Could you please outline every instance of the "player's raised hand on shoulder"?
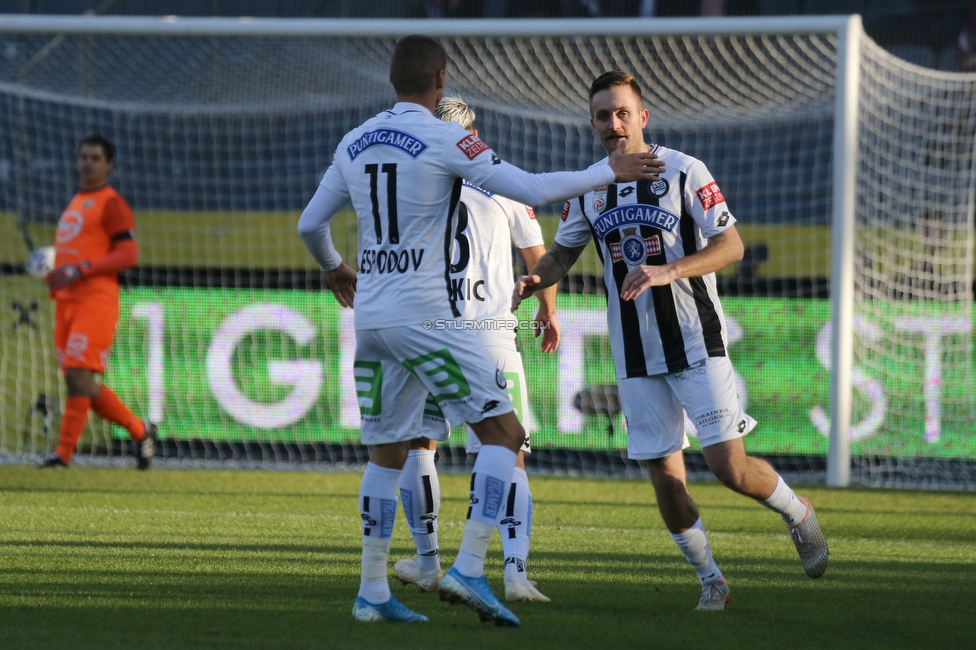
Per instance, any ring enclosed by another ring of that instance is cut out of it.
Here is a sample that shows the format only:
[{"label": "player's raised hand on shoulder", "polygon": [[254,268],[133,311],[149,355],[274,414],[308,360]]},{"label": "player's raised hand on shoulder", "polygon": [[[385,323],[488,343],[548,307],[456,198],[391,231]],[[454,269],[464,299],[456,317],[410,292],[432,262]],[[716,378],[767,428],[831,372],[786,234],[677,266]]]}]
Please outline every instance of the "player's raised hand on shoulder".
[{"label": "player's raised hand on shoulder", "polygon": [[621,298],[625,300],[634,300],[648,288],[655,286],[663,286],[668,284],[678,277],[670,265],[642,265],[630,271],[626,276],[621,286]]},{"label": "player's raised hand on shoulder", "polygon": [[331,271],[326,271],[325,276],[327,285],[333,292],[337,300],[341,306],[349,308],[353,307],[355,293],[357,282],[357,276],[356,271],[346,264],[342,263]]},{"label": "player's raised hand on shoulder", "polygon": [[518,278],[515,284],[513,291],[511,307],[511,312],[515,312],[518,308],[522,300],[532,295],[541,281],[541,278],[537,275],[525,275]]},{"label": "player's raised hand on shoulder", "polygon": [[628,182],[645,180],[650,181],[660,181],[659,175],[665,172],[664,162],[658,158],[656,154],[648,152],[629,154],[623,153],[624,140],[620,140],[617,149],[609,156],[609,164],[616,174],[615,181],[620,182]]},{"label": "player's raised hand on shoulder", "polygon": [[560,340],[560,325],[556,315],[540,309],[535,318],[532,324],[533,335],[537,338],[542,334],[542,350],[547,353],[554,352],[558,347]]},{"label": "player's raised hand on shoulder", "polygon": [[58,290],[66,287],[78,280],[83,276],[82,266],[73,264],[59,266],[45,277],[45,281],[51,290]]}]

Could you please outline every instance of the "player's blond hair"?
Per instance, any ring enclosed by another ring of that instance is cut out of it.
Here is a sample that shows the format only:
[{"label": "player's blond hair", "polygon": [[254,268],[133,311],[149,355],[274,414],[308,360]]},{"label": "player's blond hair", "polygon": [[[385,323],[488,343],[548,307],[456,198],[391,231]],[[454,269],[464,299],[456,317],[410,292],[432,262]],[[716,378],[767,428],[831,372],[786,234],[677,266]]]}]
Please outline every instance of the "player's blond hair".
[{"label": "player's blond hair", "polygon": [[435,109],[434,116],[445,122],[458,122],[468,131],[473,130],[476,116],[474,112],[461,97],[457,96],[443,97]]}]

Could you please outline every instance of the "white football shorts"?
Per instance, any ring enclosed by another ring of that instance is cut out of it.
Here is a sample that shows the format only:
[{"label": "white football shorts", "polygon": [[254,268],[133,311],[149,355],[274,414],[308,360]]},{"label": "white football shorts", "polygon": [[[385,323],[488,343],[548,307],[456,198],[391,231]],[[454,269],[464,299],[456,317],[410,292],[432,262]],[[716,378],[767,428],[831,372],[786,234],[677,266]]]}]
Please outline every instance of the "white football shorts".
[{"label": "white football shorts", "polygon": [[681,372],[671,374],[623,379],[618,382],[621,405],[627,419],[628,435],[628,457],[635,460],[664,458],[689,446],[684,424],[685,412],[697,429],[697,437],[702,447],[743,437],[753,430],[756,424],[755,420],[743,411],[738,398],[732,364],[726,356],[706,359]]},{"label": "white football shorts", "polygon": [[[478,334],[495,363],[497,368],[501,370],[506,382],[508,395],[519,420],[525,426],[526,420],[523,414],[527,413],[528,403],[524,369],[521,357],[518,351],[514,333],[485,330],[479,330]],[[443,441],[450,436],[451,425],[436,408],[432,398],[428,396],[425,411],[422,433],[423,437],[433,440]],[[481,445],[473,430],[469,428],[465,446],[467,453],[475,454],[480,451]],[[529,436],[530,432],[525,428],[526,438],[521,450],[526,453],[531,453]]]},{"label": "white football shorts", "polygon": [[[527,421],[526,414],[528,409],[527,390],[525,375],[522,359],[517,347],[514,332],[501,332],[482,330],[480,334],[486,349],[505,378],[507,388],[507,392],[519,421],[525,426]],[[466,453],[475,454],[481,450],[480,442],[474,432],[469,427],[466,443]],[[530,444],[530,431],[526,428],[526,437],[521,449],[524,453],[531,453]]]},{"label": "white football shorts", "polygon": [[[473,330],[428,331],[417,325],[357,331],[354,370],[358,398],[362,420],[361,439],[366,445],[387,444],[415,439],[419,431],[429,429],[434,440],[444,440],[450,432],[446,425],[437,426],[437,419],[455,422],[479,422],[486,417],[502,415],[514,410],[505,389],[505,378]],[[427,405],[429,396],[434,405]],[[434,426],[425,427],[425,421]]]}]

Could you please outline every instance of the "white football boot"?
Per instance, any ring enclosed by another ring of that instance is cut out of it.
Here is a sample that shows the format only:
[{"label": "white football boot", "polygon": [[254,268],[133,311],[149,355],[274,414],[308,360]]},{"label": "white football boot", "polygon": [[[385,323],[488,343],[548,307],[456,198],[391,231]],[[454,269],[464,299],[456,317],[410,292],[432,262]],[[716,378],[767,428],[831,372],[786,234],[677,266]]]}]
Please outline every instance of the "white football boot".
[{"label": "white football boot", "polygon": [[722,578],[721,580],[703,583],[700,601],[694,611],[723,611],[730,600],[730,591],[726,579]]},{"label": "white football boot", "polygon": [[423,592],[438,592],[440,580],[443,576],[443,571],[439,570],[435,573],[423,573],[420,571],[418,558],[415,554],[414,558],[400,560],[395,563],[394,568],[395,577],[400,580],[403,584],[413,584],[419,587]]}]

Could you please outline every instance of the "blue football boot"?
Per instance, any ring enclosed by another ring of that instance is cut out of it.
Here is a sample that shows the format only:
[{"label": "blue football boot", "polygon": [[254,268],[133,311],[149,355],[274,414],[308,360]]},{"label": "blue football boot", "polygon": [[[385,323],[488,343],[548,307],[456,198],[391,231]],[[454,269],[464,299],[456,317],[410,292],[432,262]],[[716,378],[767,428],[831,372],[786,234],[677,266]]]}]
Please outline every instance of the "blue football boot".
[{"label": "blue football boot", "polygon": [[474,578],[465,577],[453,567],[441,579],[439,589],[441,599],[455,604],[462,602],[476,611],[483,622],[493,621],[496,625],[516,627],[520,626],[520,620],[501,603],[491,590],[484,575]]}]

